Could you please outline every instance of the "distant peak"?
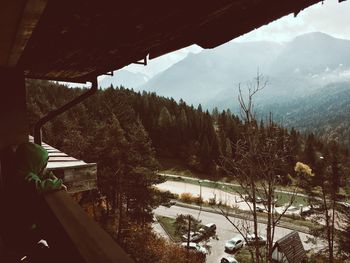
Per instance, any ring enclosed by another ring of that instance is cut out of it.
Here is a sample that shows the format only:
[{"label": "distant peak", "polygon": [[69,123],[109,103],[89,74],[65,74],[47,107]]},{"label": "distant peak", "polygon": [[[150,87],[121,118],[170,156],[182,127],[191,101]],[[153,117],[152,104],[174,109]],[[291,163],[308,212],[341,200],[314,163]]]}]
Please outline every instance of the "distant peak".
[{"label": "distant peak", "polygon": [[294,38],[296,39],[294,40],[307,39],[334,39],[334,37],[325,33],[321,32],[309,32],[311,33],[306,33],[298,36]]}]

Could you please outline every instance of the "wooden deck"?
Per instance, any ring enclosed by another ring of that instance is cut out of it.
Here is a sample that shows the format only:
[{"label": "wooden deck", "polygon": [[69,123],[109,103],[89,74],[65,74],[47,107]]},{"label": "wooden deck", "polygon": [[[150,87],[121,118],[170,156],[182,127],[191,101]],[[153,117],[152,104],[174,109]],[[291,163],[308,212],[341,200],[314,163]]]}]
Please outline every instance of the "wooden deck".
[{"label": "wooden deck", "polygon": [[[90,190],[97,189],[97,163],[87,163],[82,160],[79,160],[43,142],[42,145],[47,151],[49,155],[49,159],[47,169],[51,171],[58,177],[63,179],[64,183],[67,187],[68,193],[72,194]],[[34,141],[33,137],[29,135],[29,141],[32,142]]]}]

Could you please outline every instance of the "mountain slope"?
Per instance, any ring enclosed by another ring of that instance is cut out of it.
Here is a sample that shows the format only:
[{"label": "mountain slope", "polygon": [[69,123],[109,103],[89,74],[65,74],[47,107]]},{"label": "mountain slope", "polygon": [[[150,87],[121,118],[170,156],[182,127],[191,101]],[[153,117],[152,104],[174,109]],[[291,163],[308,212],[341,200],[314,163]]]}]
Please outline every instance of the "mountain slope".
[{"label": "mountain slope", "polygon": [[349,118],[350,114],[350,82],[341,82],[329,84],[322,88],[303,98],[295,99],[292,100],[287,103],[276,103],[269,105],[265,105],[259,108],[260,116],[266,116],[273,111],[274,119],[286,127],[293,127],[303,132],[312,132],[324,140],[329,142],[333,140],[338,141],[349,147],[350,147],[350,122]]},{"label": "mountain slope", "polygon": [[198,54],[191,54],[184,59],[158,75],[142,86],[143,89],[155,92],[160,95],[172,97],[176,99],[182,98],[189,103],[196,104],[201,103],[205,105],[210,104],[213,98],[219,96],[227,90],[233,88],[237,83],[250,80],[256,73],[259,66],[261,71],[268,69],[274,58],[278,55],[281,45],[269,42],[258,42],[254,43],[229,43],[213,50],[205,50]]},{"label": "mountain slope", "polygon": [[329,83],[350,80],[350,41],[334,38],[328,35],[316,32],[302,35],[287,43],[281,44],[270,42],[261,42],[239,43],[231,42],[212,50],[205,50],[198,54],[189,56],[158,75],[143,85],[142,89],[155,92],[161,95],[184,100],[195,105],[201,103],[205,107],[212,108],[216,106],[222,109],[229,107],[234,109],[237,101],[238,83],[242,83],[242,87],[256,76],[258,68],[260,72],[268,78],[269,85],[256,99],[259,104],[284,101],[305,96]]}]

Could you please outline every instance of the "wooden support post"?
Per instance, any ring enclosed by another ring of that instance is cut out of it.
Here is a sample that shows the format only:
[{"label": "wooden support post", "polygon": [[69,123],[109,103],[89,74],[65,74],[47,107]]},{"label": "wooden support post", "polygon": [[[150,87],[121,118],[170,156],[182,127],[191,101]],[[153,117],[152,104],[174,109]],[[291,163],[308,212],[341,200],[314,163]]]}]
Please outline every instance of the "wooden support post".
[{"label": "wooden support post", "polygon": [[12,175],[12,157],[15,150],[16,146],[28,140],[27,114],[26,109],[26,94],[24,76],[23,72],[11,69],[0,69],[0,187],[3,187],[7,179],[7,177]]}]

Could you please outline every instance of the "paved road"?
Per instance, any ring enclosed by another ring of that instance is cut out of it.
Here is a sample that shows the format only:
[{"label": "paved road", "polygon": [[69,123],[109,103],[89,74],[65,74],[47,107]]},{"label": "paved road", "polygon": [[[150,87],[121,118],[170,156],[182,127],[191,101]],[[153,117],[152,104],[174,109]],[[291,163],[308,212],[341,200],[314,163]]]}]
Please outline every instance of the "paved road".
[{"label": "paved road", "polygon": [[210,199],[215,197],[217,202],[221,202],[224,204],[232,206],[236,204],[234,200],[241,199],[238,194],[232,194],[218,189],[196,185],[184,182],[167,181],[157,185],[157,188],[163,190],[167,190],[171,192],[179,195],[183,193],[190,193],[195,196],[200,196],[200,189],[202,192],[202,197],[204,201],[208,201]]},{"label": "paved road", "polygon": [[[180,178],[190,180],[198,182],[199,178],[183,176],[173,174],[163,173],[157,173],[160,175],[167,176],[165,177]],[[301,197],[308,198],[308,195],[298,192],[291,192],[289,191],[276,189],[275,192],[277,193],[281,193],[293,195]],[[220,184],[218,185],[231,186],[241,186],[238,184],[232,183],[218,182],[207,180],[203,180],[206,181],[216,183]],[[348,202],[342,201],[338,201],[337,203],[345,206],[349,208],[350,208],[350,203]],[[323,201],[322,200],[322,199],[318,197],[314,197],[315,199]]]},{"label": "paved road", "polygon": [[[218,240],[210,239],[207,244],[210,249],[210,253],[207,257],[207,263],[215,263],[220,262],[221,257],[226,254],[224,251],[224,245],[227,240],[238,234],[233,227],[222,215],[203,211],[199,215],[199,211],[194,209],[186,208],[175,206],[168,208],[162,206],[154,210],[155,214],[171,217],[175,218],[178,214],[189,214],[202,221],[203,224],[211,223],[215,223],[217,226],[217,232]],[[318,249],[324,245],[314,246],[310,244],[305,243],[309,235],[299,233],[304,245],[304,249]],[[276,228],[275,240],[280,238],[291,232],[291,230],[279,227]],[[264,224],[259,224],[259,231],[264,232],[266,227]],[[232,218],[235,223],[242,224],[245,222],[240,219],[236,219]]]},{"label": "paved road", "polygon": [[[171,181],[167,181],[163,183],[156,186],[158,189],[166,191],[167,190],[173,193],[180,195],[183,193],[190,193],[195,196],[200,196],[200,191],[201,191],[202,198],[205,202],[215,197],[217,203],[220,202],[223,204],[243,210],[248,211],[250,210],[249,205],[237,194],[228,192],[215,188],[206,187],[192,184],[184,182]],[[286,213],[293,214],[299,215],[301,209],[297,208],[293,211],[289,211]],[[281,214],[285,207],[276,207],[275,211]],[[257,204],[257,207],[260,207],[261,209],[265,209],[264,204]]]},{"label": "paved road", "polygon": [[[189,177],[185,176],[181,176],[172,174],[164,173],[159,173],[157,174],[162,175],[168,177],[177,178],[181,177],[181,178],[198,182],[199,178]],[[309,197],[305,194],[301,193],[296,193],[284,190],[280,190],[276,189],[275,192],[277,193],[281,193],[294,195],[307,198]],[[238,184],[233,183],[217,182],[212,181],[208,180],[203,180],[206,181],[216,183],[217,183],[220,185],[233,186],[240,187],[240,185]]]}]

